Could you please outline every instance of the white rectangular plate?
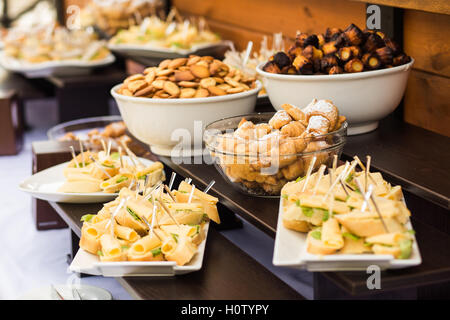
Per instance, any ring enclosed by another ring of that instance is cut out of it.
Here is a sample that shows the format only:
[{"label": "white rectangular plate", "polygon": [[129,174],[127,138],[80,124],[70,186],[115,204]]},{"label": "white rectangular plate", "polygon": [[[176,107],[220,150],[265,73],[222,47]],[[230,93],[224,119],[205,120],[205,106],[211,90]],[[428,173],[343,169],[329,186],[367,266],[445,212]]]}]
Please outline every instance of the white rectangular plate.
[{"label": "white rectangular plate", "polygon": [[143,276],[169,276],[180,275],[200,270],[202,266],[205,248],[209,227],[209,221],[204,225],[205,238],[199,246],[197,252],[189,264],[182,266],[178,266],[175,262],[169,261],[160,261],[138,262],[129,261],[117,262],[101,262],[98,256],[87,252],[80,248],[78,251],[69,268],[73,272],[95,275],[101,275],[107,277]]},{"label": "white rectangular plate", "polygon": [[[36,173],[19,184],[19,189],[27,193],[36,198],[47,201],[66,203],[101,203],[110,201],[117,197],[119,193],[105,193],[101,192],[89,193],[66,193],[57,191],[63,184],[66,180],[63,173],[64,169],[68,164],[70,162],[67,162],[54,166]],[[151,165],[153,161],[143,158],[139,158],[144,165],[147,166]],[[128,156],[123,156],[124,159],[128,160]]]},{"label": "white rectangular plate", "polygon": [[101,60],[95,61],[69,60],[59,61],[51,61],[39,63],[31,63],[22,61],[5,55],[4,52],[0,52],[0,65],[5,69],[9,71],[20,73],[29,78],[34,78],[54,76],[66,76],[81,75],[89,73],[92,68],[104,66],[113,63],[115,59],[114,55],[110,54]]},{"label": "white rectangular plate", "polygon": [[230,47],[230,41],[222,41],[217,43],[194,46],[190,49],[179,49],[167,48],[149,45],[127,44],[108,44],[108,48],[112,51],[128,55],[134,57],[154,58],[161,59],[171,59],[183,57],[186,57],[192,54],[196,54],[200,53],[203,55],[209,55],[210,52],[214,52],[218,47]]},{"label": "white rectangular plate", "polygon": [[[412,255],[409,259],[395,259],[390,255],[359,254],[345,254],[325,255],[323,256],[311,254],[306,251],[306,239],[307,233],[303,233],[288,229],[283,226],[282,219],[283,208],[282,205],[282,198],[280,198],[280,202],[273,260],[273,265],[305,269],[309,271],[347,271],[366,270],[369,265],[378,265],[382,270],[389,269],[399,269],[419,265],[422,263],[420,252],[414,235],[414,239]],[[406,227],[409,229],[413,228],[409,220]]]}]

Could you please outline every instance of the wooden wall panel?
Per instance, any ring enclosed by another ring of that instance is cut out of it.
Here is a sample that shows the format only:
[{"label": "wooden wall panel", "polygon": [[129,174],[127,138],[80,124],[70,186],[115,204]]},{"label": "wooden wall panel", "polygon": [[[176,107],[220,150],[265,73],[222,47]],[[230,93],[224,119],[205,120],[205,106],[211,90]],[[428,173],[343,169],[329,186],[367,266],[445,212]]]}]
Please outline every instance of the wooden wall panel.
[{"label": "wooden wall panel", "polygon": [[[229,0],[225,1],[183,0],[173,0],[173,4],[179,9],[182,14],[191,15],[201,15],[207,17],[211,21],[229,26],[228,34],[233,35],[232,27],[251,32],[271,35],[276,32],[283,32],[283,35],[294,38],[297,30],[310,33],[324,32],[326,28],[331,26],[344,28],[353,22],[361,27],[365,27],[365,4],[343,0],[317,0],[313,1],[305,0]],[[246,48],[241,46],[242,41],[238,41],[240,49]],[[238,40],[238,37],[234,37],[230,40]]]},{"label": "wooden wall panel", "polygon": [[450,97],[450,79],[445,77],[439,76],[416,70],[412,70],[408,83],[404,101],[404,117],[407,122],[421,127],[450,137],[450,107],[449,103]]},{"label": "wooden wall panel", "polygon": [[368,2],[372,4],[384,5],[386,6],[397,7],[407,9],[412,9],[431,12],[437,13],[450,14],[450,1],[446,0],[351,0],[353,1],[364,2]]},{"label": "wooden wall panel", "polygon": [[406,10],[404,14],[404,47],[405,51],[416,60],[414,68],[434,73],[445,76],[450,77],[450,15],[429,13],[412,10]]}]

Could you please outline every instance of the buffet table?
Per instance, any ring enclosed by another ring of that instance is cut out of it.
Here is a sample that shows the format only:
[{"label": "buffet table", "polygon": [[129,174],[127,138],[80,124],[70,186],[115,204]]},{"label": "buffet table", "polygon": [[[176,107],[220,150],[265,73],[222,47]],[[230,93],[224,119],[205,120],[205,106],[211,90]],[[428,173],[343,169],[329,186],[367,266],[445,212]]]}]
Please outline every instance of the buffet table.
[{"label": "buffet table", "polygon": [[[441,223],[448,220],[448,175],[449,153],[438,147],[448,143],[446,138],[411,125],[402,124],[393,116],[383,120],[379,129],[369,134],[349,137],[342,158],[349,158],[353,155],[363,156],[370,152],[374,160],[373,167],[380,171],[391,183],[402,183],[408,205],[412,213],[412,224],[417,233],[418,243],[422,253],[423,262],[420,266],[404,269],[383,271],[381,275],[382,285],[381,290],[368,290],[366,283],[368,275],[364,272],[330,272],[314,273],[314,298],[349,298],[354,299],[367,297],[378,298],[419,298],[434,297],[450,291],[450,255],[447,249],[450,244],[450,236],[447,229],[448,223]],[[301,295],[284,283],[218,232],[219,226],[214,224],[209,236],[205,263],[201,271],[189,275],[162,279],[122,278],[118,281],[136,298],[151,299],[159,298],[214,299],[244,298],[253,299],[302,299]],[[177,164],[168,157],[158,157],[148,152],[143,156],[150,159],[162,161],[166,167],[166,171],[172,170],[178,173],[178,180],[191,176],[194,184],[200,188],[204,187],[213,179],[217,181],[210,192],[219,198],[222,205],[221,212],[223,223],[220,228],[239,228],[239,217],[244,219],[273,238],[275,237],[279,200],[248,197],[229,186],[212,165]],[[87,204],[83,205],[50,203],[72,230],[73,238],[73,254],[77,251],[81,224],[80,217],[88,212],[96,212],[101,208],[101,204]],[[434,163],[428,160],[434,157],[436,153],[440,153],[441,165],[439,170],[424,175],[416,172],[428,172],[427,168]],[[432,140],[435,147],[431,148],[419,158],[407,151],[426,147]],[[258,107],[265,110],[267,105]],[[241,261],[237,265],[231,261]]]}]

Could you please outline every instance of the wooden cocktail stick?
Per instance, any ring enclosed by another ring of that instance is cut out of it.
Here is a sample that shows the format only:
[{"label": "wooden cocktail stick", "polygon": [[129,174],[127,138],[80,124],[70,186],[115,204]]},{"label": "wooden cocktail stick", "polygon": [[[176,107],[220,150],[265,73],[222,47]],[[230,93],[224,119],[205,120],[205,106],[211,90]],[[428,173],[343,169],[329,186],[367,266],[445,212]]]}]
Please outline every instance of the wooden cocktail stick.
[{"label": "wooden cocktail stick", "polygon": [[176,199],[170,190],[167,185],[164,184],[164,188],[169,195],[175,203],[176,201],[177,203]]},{"label": "wooden cocktail stick", "polygon": [[157,200],[159,204],[170,217],[176,224],[179,228],[180,226],[180,225],[176,219],[174,218],[170,212],[170,210],[166,207],[161,198],[161,195]]},{"label": "wooden cocktail stick", "polygon": [[[363,164],[359,158],[358,156],[354,156],[354,158],[357,162],[359,166],[360,166],[362,170],[366,170],[365,166]],[[369,176],[369,177],[372,181],[373,182],[374,182],[376,186],[377,184],[377,183],[374,179],[370,173]]]},{"label": "wooden cocktail stick", "polygon": [[[376,211],[377,212],[379,217],[382,222],[384,228],[387,234],[389,231],[380,211],[378,206],[375,200],[373,193],[372,193],[370,198],[372,201]],[[372,186],[371,184],[369,187]]]},{"label": "wooden cocktail stick", "polygon": [[349,166],[349,164],[350,163],[346,162],[345,166],[342,172],[334,180],[329,189],[323,198],[323,201],[325,201],[331,193],[339,181],[345,175],[347,170]]}]

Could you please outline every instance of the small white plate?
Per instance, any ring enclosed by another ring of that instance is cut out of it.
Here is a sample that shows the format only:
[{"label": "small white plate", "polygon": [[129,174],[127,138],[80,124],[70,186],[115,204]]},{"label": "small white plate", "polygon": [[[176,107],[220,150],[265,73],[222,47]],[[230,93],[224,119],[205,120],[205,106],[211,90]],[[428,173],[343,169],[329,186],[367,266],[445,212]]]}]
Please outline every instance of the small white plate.
[{"label": "small white plate", "polygon": [[202,266],[205,248],[209,227],[209,221],[204,226],[205,238],[199,246],[197,252],[191,261],[187,264],[183,266],[178,266],[174,261],[159,261],[137,262],[133,261],[113,262],[101,262],[98,256],[87,252],[80,248],[78,251],[69,268],[73,272],[95,275],[101,275],[107,277],[127,277],[131,276],[135,277],[140,276],[172,276],[185,274],[200,270]]},{"label": "small white plate", "polygon": [[[112,296],[107,290],[97,287],[86,285],[80,284],[82,285],[76,285],[74,286],[80,295],[82,300],[112,300]],[[30,291],[18,299],[21,300],[60,300],[55,292],[51,288],[51,286],[46,286]],[[54,287],[65,300],[77,300],[72,294],[72,287],[67,285],[60,284],[58,285],[54,285]]]},{"label": "small white plate", "polygon": [[110,54],[103,59],[98,61],[67,60],[63,61],[51,61],[39,63],[31,63],[22,61],[5,55],[4,52],[0,52],[0,65],[5,69],[9,71],[20,73],[29,78],[34,78],[54,76],[68,76],[88,74],[93,68],[109,65],[115,61],[114,55]]},{"label": "small white plate", "polygon": [[[343,254],[327,255],[321,256],[308,253],[306,249],[306,239],[307,233],[299,232],[285,228],[282,221],[282,215],[283,211],[282,200],[280,197],[280,202],[273,260],[273,264],[277,266],[283,266],[304,269],[314,272],[337,271],[347,271],[366,270],[368,266],[373,265],[379,266],[381,270],[390,269],[398,269],[420,265],[422,261],[417,242],[414,235],[413,250],[410,259],[395,259],[390,255],[358,254]],[[406,224],[408,229],[412,229],[411,221]]]},{"label": "small white plate", "polygon": [[[19,189],[27,193],[36,198],[47,201],[65,203],[101,203],[110,201],[117,197],[119,193],[105,193],[101,192],[89,193],[66,193],[57,191],[63,184],[66,180],[64,176],[63,172],[69,162],[66,162],[41,171],[24,180],[24,181],[19,184]],[[144,165],[147,166],[151,165],[153,161],[143,158],[139,158]],[[129,157],[125,156],[123,158],[128,161]]]},{"label": "small white plate", "polygon": [[194,46],[189,49],[177,49],[160,47],[149,45],[127,44],[108,44],[108,48],[112,51],[128,55],[134,57],[152,58],[163,59],[172,59],[176,58],[185,57],[198,54],[205,55],[209,55],[216,50],[221,47],[229,48],[231,41],[221,41],[213,44],[207,44]]}]

